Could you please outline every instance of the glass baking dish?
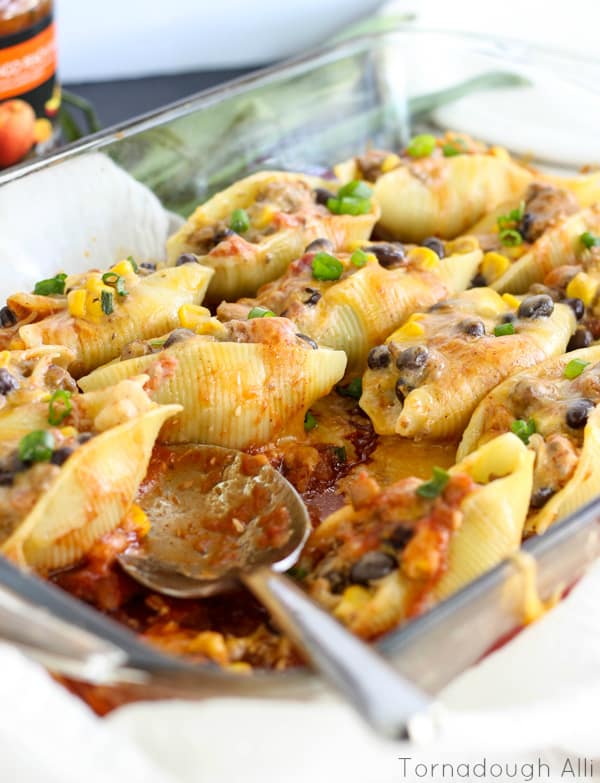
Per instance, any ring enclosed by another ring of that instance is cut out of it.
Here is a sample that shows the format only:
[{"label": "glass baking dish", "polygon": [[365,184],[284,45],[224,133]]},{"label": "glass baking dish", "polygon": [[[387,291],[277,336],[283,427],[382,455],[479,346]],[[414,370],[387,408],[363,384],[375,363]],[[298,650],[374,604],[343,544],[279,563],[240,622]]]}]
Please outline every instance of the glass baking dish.
[{"label": "glass baking dish", "polygon": [[[0,174],[0,185],[99,149],[154,192],[168,210],[184,215],[218,189],[255,170],[269,168],[322,172],[367,146],[399,147],[415,130],[447,128],[466,131],[548,168],[569,169],[600,162],[600,61],[573,57],[507,40],[462,34],[400,29],[392,32],[354,39],[208,91],[92,137],[56,153]],[[432,610],[382,639],[379,647],[405,675],[432,694],[520,628],[526,620],[536,591],[543,601],[571,587],[600,552],[600,498],[575,515],[552,528],[546,535],[527,541],[521,554],[492,570]],[[114,678],[118,682],[102,692],[108,706],[126,699],[171,696],[195,698],[218,694],[281,696],[306,696],[320,683],[307,669],[283,673],[258,672],[252,678],[186,665],[155,651],[145,656],[127,635],[95,623],[83,616],[67,618],[105,636],[126,651],[128,658]]]}]

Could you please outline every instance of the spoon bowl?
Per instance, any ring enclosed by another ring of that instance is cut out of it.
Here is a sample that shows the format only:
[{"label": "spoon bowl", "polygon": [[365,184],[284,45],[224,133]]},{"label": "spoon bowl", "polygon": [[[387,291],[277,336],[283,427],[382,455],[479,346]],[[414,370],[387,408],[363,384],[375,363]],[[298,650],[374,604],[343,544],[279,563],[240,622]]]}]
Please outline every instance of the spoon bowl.
[{"label": "spoon bowl", "polygon": [[185,445],[157,448],[137,500],[152,524],[146,536],[119,556],[119,563],[132,578],[156,591],[180,598],[202,597],[228,590],[241,582],[267,607],[277,624],[307,656],[319,671],[378,733],[395,738],[407,736],[410,717],[429,705],[429,697],[399,675],[376,651],[356,637],[316,604],[291,580],[279,573],[291,567],[297,560],[310,531],[310,517],[300,497],[284,477],[269,465],[265,457],[207,445]]},{"label": "spoon bowl", "polygon": [[155,453],[150,474],[137,500],[151,522],[151,528],[140,544],[131,547],[118,557],[122,568],[139,582],[162,593],[181,598],[204,597],[235,588],[243,575],[261,566],[268,566],[279,572],[289,569],[297,560],[311,529],[310,519],[305,505],[293,486],[260,455],[250,455],[230,449],[205,445],[179,445],[159,448]]}]

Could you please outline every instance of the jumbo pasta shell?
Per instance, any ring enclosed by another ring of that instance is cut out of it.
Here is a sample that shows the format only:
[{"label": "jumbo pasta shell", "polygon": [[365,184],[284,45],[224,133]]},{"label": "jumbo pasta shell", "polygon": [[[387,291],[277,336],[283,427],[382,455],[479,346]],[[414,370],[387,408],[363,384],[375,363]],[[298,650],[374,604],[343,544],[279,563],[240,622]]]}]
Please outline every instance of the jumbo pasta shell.
[{"label": "jumbo pasta shell", "polygon": [[62,345],[72,351],[76,358],[69,366],[69,371],[76,377],[83,375],[119,355],[123,347],[135,339],[147,339],[159,336],[179,325],[178,311],[182,305],[201,302],[212,275],[212,270],[197,264],[191,263],[177,267],[160,270],[142,279],[111,314],[96,320],[74,317],[66,310],[51,315],[37,322],[23,326],[19,330],[19,337],[27,349],[43,345]]},{"label": "jumbo pasta shell", "polygon": [[167,241],[168,264],[173,264],[182,253],[192,252],[200,255],[201,263],[213,269],[215,274],[208,288],[207,301],[217,303],[223,300],[234,300],[240,297],[254,295],[260,286],[280,276],[292,260],[301,256],[307,244],[319,237],[331,240],[336,249],[342,249],[368,237],[379,216],[379,209],[374,199],[369,213],[355,216],[347,215],[323,214],[313,211],[293,215],[274,233],[265,236],[257,243],[247,241],[237,234],[222,241],[208,253],[204,254],[195,238],[201,230],[219,223],[227,223],[234,209],[246,209],[255,202],[259,192],[272,183],[287,183],[292,187],[296,182],[312,188],[320,185],[331,188],[332,184],[303,174],[268,171],[258,173],[237,182],[196,209],[182,228]]},{"label": "jumbo pasta shell", "polygon": [[590,415],[584,431],[583,445],[575,471],[565,486],[552,497],[540,511],[531,513],[526,524],[526,533],[542,534],[554,523],[572,513],[600,494],[600,478],[598,474],[598,467],[600,463],[600,409],[596,408]]},{"label": "jumbo pasta shell", "polygon": [[17,562],[26,564],[41,572],[64,567],[78,561],[100,537],[115,528],[132,503],[138,487],[145,474],[156,437],[165,420],[177,413],[179,406],[172,405],[154,408],[125,423],[101,433],[78,449],[62,468],[58,477],[47,492],[40,497],[32,510],[2,546],[1,553]]},{"label": "jumbo pasta shell", "polygon": [[587,231],[597,234],[600,230],[600,206],[596,205],[575,214],[561,221],[555,226],[547,230],[520,259],[510,266],[491,286],[499,292],[521,293],[526,292],[533,283],[541,282],[550,271],[560,266],[578,263],[578,256],[581,249],[580,236]]},{"label": "jumbo pasta shell", "polygon": [[463,517],[462,523],[452,536],[448,553],[448,568],[434,588],[434,594],[437,599],[445,598],[519,549],[531,494],[534,456],[514,434],[507,433],[486,444],[450,469],[449,473],[467,473],[479,484],[484,484],[465,498],[461,506]]},{"label": "jumbo pasta shell", "polygon": [[[473,341],[452,333],[457,321],[473,314],[484,320],[495,314],[501,314],[509,309],[501,297],[490,289],[480,288],[466,292],[449,311],[447,328],[428,337],[428,326],[439,314],[420,314],[414,326],[423,336],[416,336],[404,326],[388,338],[387,343],[394,343],[398,351],[416,345],[424,345],[439,358],[435,373],[410,391],[401,402],[396,393],[397,371],[392,362],[385,370],[368,370],[364,373],[360,405],[370,418],[377,433],[383,435],[399,434],[404,437],[441,439],[457,437],[467,424],[472,412],[483,397],[509,375],[520,369],[534,365],[549,357],[563,352],[575,326],[574,314],[566,305],[556,305],[550,317],[529,321],[523,330],[511,335],[495,337],[489,334]],[[462,309],[460,302],[475,306],[469,311]]]},{"label": "jumbo pasta shell", "polygon": [[346,358],[343,352],[324,349],[314,350],[288,345],[273,345],[258,343],[214,342],[199,337],[175,345],[159,354],[110,364],[81,379],[80,384],[85,391],[107,387],[122,379],[146,372],[151,378],[149,386],[152,399],[162,404],[179,403],[184,407],[182,413],[165,425],[159,438],[170,443],[193,441],[240,449],[269,442],[285,428],[301,427],[306,410],[319,398],[327,394],[344,375]]},{"label": "jumbo pasta shell", "polygon": [[348,370],[364,366],[368,352],[372,347],[383,342],[388,335],[408,318],[415,310],[432,305],[450,294],[464,290],[475,273],[482,255],[475,241],[471,251],[457,253],[440,261],[430,270],[404,269],[385,269],[377,263],[368,265],[326,290],[316,308],[305,318],[295,318],[299,328],[321,344],[345,351],[348,357]]},{"label": "jumbo pasta shell", "polygon": [[380,227],[391,237],[404,241],[420,242],[425,238],[433,235],[445,238],[453,238],[464,232],[485,214],[501,203],[522,196],[533,175],[526,169],[509,160],[485,154],[469,154],[446,158],[425,158],[397,168],[381,176],[374,185],[374,194],[381,207]]}]

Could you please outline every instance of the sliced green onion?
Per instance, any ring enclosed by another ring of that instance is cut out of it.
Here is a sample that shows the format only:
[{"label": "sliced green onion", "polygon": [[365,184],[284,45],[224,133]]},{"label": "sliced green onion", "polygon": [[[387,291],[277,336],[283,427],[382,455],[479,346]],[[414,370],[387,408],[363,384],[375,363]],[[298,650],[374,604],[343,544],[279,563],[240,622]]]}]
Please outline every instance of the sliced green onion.
[{"label": "sliced green onion", "polygon": [[416,489],[416,493],[420,496],[427,499],[434,499],[440,496],[443,492],[450,479],[450,474],[445,470],[438,467],[434,467],[432,473],[432,478],[428,481],[423,483]]},{"label": "sliced green onion", "polygon": [[314,257],[312,261],[312,275],[314,279],[323,281],[334,280],[338,280],[341,276],[343,272],[343,264],[335,257],[324,252],[319,252]]},{"label": "sliced green onion", "polygon": [[514,323],[506,323],[500,324],[494,327],[494,335],[498,337],[503,336],[511,335],[515,334],[515,330]]},{"label": "sliced green onion", "polygon": [[436,146],[436,138],[430,134],[421,134],[412,138],[407,146],[406,151],[408,155],[414,158],[419,158],[428,157],[434,150]]},{"label": "sliced green onion", "polygon": [[523,237],[517,230],[513,229],[504,229],[499,232],[499,237],[501,242],[504,246],[511,247],[515,247],[521,245],[523,241]]},{"label": "sliced green onion", "polygon": [[573,358],[566,366],[564,372],[564,377],[570,380],[572,380],[578,377],[591,362],[577,358]]},{"label": "sliced green onion", "polygon": [[310,410],[306,414],[304,420],[304,429],[308,432],[312,430],[318,426],[317,420]]},{"label": "sliced green onion", "polygon": [[346,448],[342,446],[343,447],[334,447],[333,450],[338,462],[345,463],[347,460]]},{"label": "sliced green onion", "polygon": [[511,431],[521,439],[526,446],[528,444],[530,436],[536,432],[536,425],[534,420],[531,417],[529,420],[517,419],[512,422],[511,427]]},{"label": "sliced green onion", "polygon": [[525,210],[525,202],[521,201],[517,207],[509,211],[506,215],[502,215],[497,218],[497,224],[499,229],[501,230],[509,228],[513,225],[520,222],[523,217]]},{"label": "sliced green onion", "polygon": [[121,276],[114,272],[107,272],[102,275],[102,282],[110,286],[115,288],[117,292],[120,296],[127,296],[128,294],[126,287],[126,282],[125,278]]},{"label": "sliced green onion", "polygon": [[293,578],[299,580],[303,580],[309,573],[308,569],[300,565],[296,565],[288,570],[286,573]]},{"label": "sliced green onion", "polygon": [[61,389],[57,389],[52,395],[49,401],[48,422],[50,425],[57,426],[61,424],[68,416],[72,412],[71,392]]},{"label": "sliced green onion", "polygon": [[370,199],[372,195],[372,190],[367,183],[361,180],[352,180],[352,181],[342,186],[337,193],[337,198],[340,199],[345,197],[349,197],[357,199]]},{"label": "sliced green onion", "polygon": [[269,309],[261,306],[254,306],[249,312],[247,318],[248,320],[257,318],[270,317],[276,317],[275,313]]},{"label": "sliced green onion", "polygon": [[353,265],[359,268],[363,267],[367,264],[368,260],[368,254],[364,251],[360,249],[356,249],[352,254],[350,260]]},{"label": "sliced green onion", "polygon": [[64,294],[65,290],[65,282],[68,274],[63,273],[59,273],[54,277],[36,282],[33,293],[39,295],[48,296],[54,294]]},{"label": "sliced green onion", "polygon": [[250,226],[250,219],[247,212],[244,209],[238,208],[232,211],[230,222],[230,229],[237,233],[242,234],[249,230]]},{"label": "sliced green onion", "polygon": [[134,259],[132,255],[129,255],[126,260],[132,265],[133,270],[136,274],[140,271],[138,265]]},{"label": "sliced green onion", "polygon": [[580,235],[580,241],[585,248],[589,249],[596,246],[600,245],[600,237],[597,236],[588,231],[586,231]]},{"label": "sliced green onion", "polygon": [[336,392],[342,396],[359,400],[362,394],[362,381],[361,377],[357,377],[348,384],[344,386],[336,386]]},{"label": "sliced green onion", "polygon": [[113,304],[114,300],[113,293],[106,291],[101,291],[101,307],[102,311],[105,315],[109,315],[113,312],[114,308]]},{"label": "sliced green onion", "polygon": [[327,201],[327,208],[334,214],[348,214],[354,216],[369,213],[371,209],[371,200],[364,198],[357,198],[349,196],[338,198],[329,198]]},{"label": "sliced green onion", "polygon": [[18,451],[19,458],[24,462],[46,462],[51,459],[55,444],[53,434],[45,430],[35,430],[24,436],[19,442]]},{"label": "sliced green onion", "polygon": [[442,152],[445,157],[451,157],[456,156],[462,153],[464,151],[449,143],[447,143],[442,146]]}]

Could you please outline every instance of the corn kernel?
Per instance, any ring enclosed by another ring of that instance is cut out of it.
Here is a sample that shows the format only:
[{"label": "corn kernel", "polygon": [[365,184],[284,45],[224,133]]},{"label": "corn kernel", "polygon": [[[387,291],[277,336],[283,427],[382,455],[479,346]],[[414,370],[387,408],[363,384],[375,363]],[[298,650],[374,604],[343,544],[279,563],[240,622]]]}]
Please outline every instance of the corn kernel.
[{"label": "corn kernel", "polygon": [[140,536],[146,536],[150,529],[150,522],[146,514],[141,507],[136,504],[133,504],[130,509],[128,515],[128,519],[134,526]]},{"label": "corn kernel", "polygon": [[60,429],[61,435],[66,438],[76,437],[78,433],[77,429],[72,426],[65,426]]},{"label": "corn kernel", "polygon": [[266,205],[257,216],[252,221],[255,227],[259,230],[266,228],[272,221],[276,214],[274,209]]},{"label": "corn kernel", "polygon": [[570,281],[566,289],[567,296],[571,298],[580,298],[586,307],[590,306],[595,298],[599,283],[585,272],[580,272]]},{"label": "corn kernel", "polygon": [[528,250],[528,246],[521,244],[513,247],[505,247],[504,250],[505,254],[511,259],[515,261],[522,257]]},{"label": "corn kernel", "polygon": [[358,585],[352,585],[344,590],[342,600],[336,609],[335,613],[343,615],[346,610],[359,608],[370,600],[370,593],[365,587]]},{"label": "corn kernel", "polygon": [[435,269],[439,264],[440,260],[438,255],[434,251],[429,248],[423,247],[417,247],[408,252],[410,260],[416,262],[424,269]]},{"label": "corn kernel", "polygon": [[400,159],[398,155],[392,153],[387,156],[383,161],[381,165],[381,172],[386,173],[392,170],[400,165]]},{"label": "corn kernel", "polygon": [[0,352],[0,367],[5,367],[10,363],[11,353],[10,351],[6,350]]},{"label": "corn kernel", "polygon": [[499,278],[510,266],[510,260],[502,254],[493,251],[485,253],[481,265],[481,271],[488,284]]},{"label": "corn kernel", "polygon": [[520,300],[515,296],[509,293],[502,294],[502,298],[507,305],[514,309],[518,308],[520,304]]},{"label": "corn kernel", "polygon": [[80,318],[85,317],[86,311],[87,291],[84,289],[76,289],[69,292],[67,297],[68,309],[71,316]]},{"label": "corn kernel", "polygon": [[178,315],[181,327],[194,330],[204,321],[210,318],[210,312],[207,308],[195,305],[185,304],[178,309]]},{"label": "corn kernel", "polygon": [[195,332],[200,335],[207,335],[217,337],[225,337],[227,333],[226,327],[217,319],[213,317],[207,317],[207,319],[200,322],[194,329]]},{"label": "corn kernel", "polygon": [[131,275],[135,272],[133,266],[130,261],[125,259],[120,261],[112,267],[111,267],[110,271],[116,274],[122,276],[126,276]]},{"label": "corn kernel", "polygon": [[498,146],[492,146],[489,150],[489,154],[501,160],[506,161],[510,161],[510,156],[508,152],[505,148]]},{"label": "corn kernel", "polygon": [[411,318],[400,328],[396,334],[396,337],[403,338],[422,337],[425,333],[424,327],[421,324]]}]

